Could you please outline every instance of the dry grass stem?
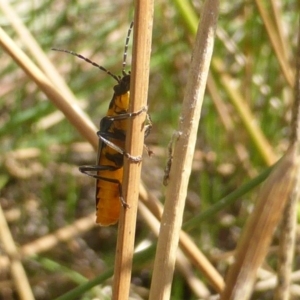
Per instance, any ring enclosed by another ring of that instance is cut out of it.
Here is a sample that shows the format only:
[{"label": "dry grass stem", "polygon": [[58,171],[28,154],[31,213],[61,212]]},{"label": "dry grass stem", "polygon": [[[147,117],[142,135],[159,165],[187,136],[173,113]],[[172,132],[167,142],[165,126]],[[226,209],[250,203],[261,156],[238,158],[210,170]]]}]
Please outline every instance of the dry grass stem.
[{"label": "dry grass stem", "polygon": [[219,76],[219,80],[223,83],[225,89],[226,89],[232,103],[236,109],[249,135],[253,141],[262,157],[267,165],[270,166],[277,160],[277,158],[270,144],[262,131],[259,127],[257,123],[254,122],[255,118],[251,111],[249,106],[239,90],[233,84],[234,80],[230,76],[228,73],[224,72],[225,68],[223,63],[220,59],[214,58],[212,61],[212,67],[217,72]]},{"label": "dry grass stem", "polygon": [[25,300],[34,300],[34,296],[30,286],[30,284],[25,271],[22,264],[20,260],[19,253],[16,246],[14,241],[2,210],[2,208],[0,205],[0,237],[4,248],[9,258],[10,267],[14,283],[18,292],[20,299]]},{"label": "dry grass stem", "polygon": [[0,27],[0,44],[3,48],[26,73],[39,87],[49,98],[64,114],[73,126],[97,149],[98,143],[98,139],[95,133],[96,130],[95,127],[88,117],[87,117],[76,103],[72,102],[72,100],[65,98],[49,80],[44,74],[12,40]]},{"label": "dry grass stem", "polygon": [[281,9],[282,7],[282,3],[278,1],[274,0],[271,0],[270,3],[272,12],[271,17],[273,18],[275,29],[276,27],[277,34],[279,38],[279,42],[278,44],[280,45],[282,54],[286,61],[287,63],[289,56],[287,47],[289,43],[288,44],[287,36],[283,29],[284,25],[281,19],[282,13],[283,13]]},{"label": "dry grass stem", "polygon": [[280,39],[278,32],[272,23],[267,10],[266,10],[262,1],[258,0],[255,0],[256,4],[259,10],[261,17],[263,21],[271,43],[275,52],[283,73],[290,87],[294,87],[294,79],[293,72],[288,62],[288,58],[284,56],[285,52],[283,49],[283,45],[279,42],[282,42],[283,38],[281,37]]},{"label": "dry grass stem", "polygon": [[[261,292],[263,291],[274,290],[275,287],[276,289],[277,282],[277,278],[276,274],[264,279],[263,279],[255,283],[254,288],[255,291],[259,291]],[[300,281],[300,271],[296,271],[292,273],[291,274],[290,278],[291,278],[290,290],[290,295],[294,294],[291,288],[294,284],[294,286],[297,285],[292,283],[296,283]]]},{"label": "dry grass stem", "polygon": [[[182,251],[178,251],[176,257],[176,266],[179,271],[183,275],[194,294],[201,298],[203,297],[206,298],[210,294],[208,289],[206,287],[195,275],[193,271],[192,267],[190,263],[190,258],[188,259]],[[143,217],[146,223],[153,233],[157,236],[159,235],[159,231],[160,223],[158,219],[150,212],[148,208],[144,203],[140,201],[139,204],[139,211]]]},{"label": "dry grass stem", "polygon": [[237,247],[235,258],[235,262],[229,271],[226,281],[226,286],[224,291],[221,296],[221,300],[232,300],[249,299],[252,289],[258,267],[260,266],[265,256],[274,231],[281,218],[284,208],[293,189],[296,183],[299,170],[299,159],[297,149],[293,144],[287,151],[284,156],[274,168],[264,184],[258,196],[256,205],[245,227]]},{"label": "dry grass stem", "polygon": [[218,1],[206,1],[203,7],[202,16],[197,35],[192,56],[191,67],[188,78],[185,97],[184,98],[182,115],[180,121],[178,132],[180,136],[174,146],[174,158],[172,167],[170,173],[170,181],[167,188],[165,205],[161,223],[160,233],[157,247],[149,300],[165,299],[169,299],[177,249],[182,218],[187,190],[188,181],[190,174],[194,149],[202,104],[213,47],[215,31],[218,13]]},{"label": "dry grass stem", "polygon": [[54,66],[40,46],[27,28],[22,21],[9,4],[8,2],[4,1],[0,1],[0,7],[18,34],[24,45],[27,47],[31,54],[37,62],[39,66],[43,71],[48,78],[60,91],[64,96],[66,98],[70,99],[71,102],[76,103],[77,99],[76,98]]},{"label": "dry grass stem", "polygon": [[[112,299],[128,299],[131,278],[131,274],[134,245],[136,222],[137,207],[139,192],[141,169],[141,163],[133,163],[125,159],[124,166],[123,195],[130,209],[122,210],[119,225],[118,237],[114,271],[113,294]],[[138,111],[147,105],[151,46],[154,3],[153,0],[135,0],[135,11],[133,35],[133,53],[131,73],[130,99],[131,98],[129,111],[133,112]],[[141,156],[143,151],[144,137],[143,125],[145,121],[145,115],[144,113],[130,120],[126,140],[126,151],[134,156]]]},{"label": "dry grass stem", "polygon": [[[288,300],[290,296],[291,275],[293,263],[296,236],[297,216],[297,209],[299,197],[300,196],[299,187],[300,182],[299,179],[300,174],[298,174],[297,181],[291,194],[283,216],[281,229],[281,233],[278,256],[279,256],[278,263],[278,282],[274,299],[279,300]],[[298,47],[296,55],[296,76],[294,92],[294,103],[292,111],[291,136],[291,143],[296,145],[298,152],[298,156],[300,155],[299,151],[300,141],[300,24],[299,22],[298,31]]]},{"label": "dry grass stem", "polygon": [[[221,292],[224,288],[224,281],[222,277],[197,246],[196,245],[188,234],[181,230],[179,238],[179,244],[180,248],[198,270],[203,273],[207,280],[210,284],[216,291]],[[162,211],[163,213],[163,207],[159,200],[149,193],[143,188],[141,188],[140,193],[141,200],[148,209],[147,211],[143,206],[139,206],[140,210],[142,208],[144,209],[141,212],[146,221],[148,225],[157,236],[158,234],[158,228],[154,225],[157,221],[161,221]],[[156,221],[153,220],[153,216],[149,216],[150,212],[156,217]],[[150,223],[149,218],[151,221]]]},{"label": "dry grass stem", "polygon": [[198,248],[189,236],[182,230],[180,233],[180,240],[179,240],[181,248],[184,252],[189,258],[192,263],[203,273],[209,282],[216,291],[220,293],[222,292],[225,286],[224,280],[217,270],[214,267],[205,256]]},{"label": "dry grass stem", "polygon": [[[23,259],[37,255],[43,252],[49,251],[54,248],[58,246],[60,243],[68,241],[75,237],[84,233],[88,231],[92,228],[96,226],[94,219],[95,214],[93,213],[83,218],[79,219],[72,224],[61,228],[54,232],[50,234],[44,236],[34,241],[24,245],[19,248],[18,256],[21,259]],[[9,261],[7,257],[0,256],[0,268],[3,269],[8,267]]]},{"label": "dry grass stem", "polygon": [[211,74],[209,74],[207,83],[207,87],[220,118],[221,121],[225,129],[230,140],[233,144],[238,158],[239,158],[241,164],[250,177],[254,177],[257,176],[257,172],[252,166],[249,159],[249,152],[243,144],[238,141],[234,134],[235,126],[234,122],[231,116],[228,108],[224,101],[223,101],[213,77]]}]

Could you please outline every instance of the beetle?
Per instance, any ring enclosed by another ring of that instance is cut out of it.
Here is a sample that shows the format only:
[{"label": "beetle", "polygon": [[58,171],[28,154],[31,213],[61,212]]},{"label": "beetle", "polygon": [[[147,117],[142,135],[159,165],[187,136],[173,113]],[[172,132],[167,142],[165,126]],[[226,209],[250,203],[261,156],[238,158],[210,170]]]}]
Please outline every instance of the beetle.
[{"label": "beetle", "polygon": [[[133,25],[133,21],[129,28],[125,44],[122,67],[122,76],[116,76],[108,70],[78,53],[67,50],[53,48],[53,50],[68,53],[82,59],[105,72],[118,82],[113,88],[114,92],[107,112],[100,122],[100,128],[97,134],[99,141],[96,165],[90,166],[82,166],[78,169],[83,173],[96,179],[96,223],[102,226],[108,226],[118,222],[121,206],[128,209],[128,206],[122,195],[123,168],[124,156],[132,161],[137,162],[141,162],[141,157],[135,157],[124,151],[126,135],[128,124],[128,119],[138,115],[143,112],[148,112],[146,107],[136,112],[128,113],[130,98],[130,72],[125,71],[128,44]],[[145,137],[149,134],[152,124],[150,117],[147,113],[146,116]],[[150,156],[152,152],[148,150]]]}]

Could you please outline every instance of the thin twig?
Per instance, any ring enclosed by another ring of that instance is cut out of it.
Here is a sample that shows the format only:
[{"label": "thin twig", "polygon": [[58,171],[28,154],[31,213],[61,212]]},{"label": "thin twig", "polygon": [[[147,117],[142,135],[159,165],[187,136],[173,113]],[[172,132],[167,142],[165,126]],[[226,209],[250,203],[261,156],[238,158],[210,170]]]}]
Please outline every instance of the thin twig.
[{"label": "thin twig", "polygon": [[[123,181],[123,195],[130,208],[122,210],[120,218],[115,265],[112,299],[128,299],[130,285],[136,223],[137,205],[138,201],[140,180],[141,168],[141,163],[134,163],[125,159]],[[148,86],[149,76],[152,30],[154,4],[154,0],[135,0],[135,10],[133,44],[133,56],[132,60],[130,96],[131,99],[129,111],[133,112],[138,111],[147,105]],[[130,120],[126,141],[126,151],[134,156],[141,156],[143,151],[144,135],[143,123],[145,122],[145,114],[142,114]]]},{"label": "thin twig", "polygon": [[204,3],[201,22],[200,22],[192,56],[191,67],[188,78],[188,82],[182,108],[182,114],[180,121],[178,132],[180,136],[176,142],[174,147],[173,162],[170,173],[170,180],[167,188],[165,205],[157,247],[149,300],[165,299],[169,299],[177,249],[187,189],[191,168],[201,110],[208,72],[212,54],[216,24],[218,15],[218,1],[209,0]]}]

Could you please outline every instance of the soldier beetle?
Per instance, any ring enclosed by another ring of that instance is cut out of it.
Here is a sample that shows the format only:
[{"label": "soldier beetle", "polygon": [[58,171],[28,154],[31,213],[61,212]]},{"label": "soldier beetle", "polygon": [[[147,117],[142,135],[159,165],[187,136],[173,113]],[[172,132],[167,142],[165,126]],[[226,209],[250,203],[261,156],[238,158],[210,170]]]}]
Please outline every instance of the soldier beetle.
[{"label": "soldier beetle", "polygon": [[[61,49],[52,49],[52,50],[64,52],[68,53],[82,59],[105,72],[117,81],[117,84],[113,87],[114,93],[110,103],[106,116],[101,119],[100,124],[100,130],[96,133],[99,138],[99,142],[96,165],[90,166],[82,166],[78,169],[83,173],[96,179],[96,223],[102,226],[108,226],[117,223],[119,217],[121,205],[125,208],[129,208],[122,195],[123,165],[124,155],[132,161],[137,162],[141,161],[141,157],[136,157],[132,156],[124,150],[128,122],[128,118],[136,116],[143,112],[147,111],[146,107],[137,112],[130,113],[128,112],[130,97],[130,72],[125,72],[128,44],[133,25],[133,21],[128,31],[125,44],[122,67],[122,76],[117,76],[111,73],[110,71],[85,57],[75,52]],[[146,118],[147,124],[145,128],[145,136],[148,135],[152,126],[150,117],[147,113]],[[149,156],[152,151],[148,151]]]}]

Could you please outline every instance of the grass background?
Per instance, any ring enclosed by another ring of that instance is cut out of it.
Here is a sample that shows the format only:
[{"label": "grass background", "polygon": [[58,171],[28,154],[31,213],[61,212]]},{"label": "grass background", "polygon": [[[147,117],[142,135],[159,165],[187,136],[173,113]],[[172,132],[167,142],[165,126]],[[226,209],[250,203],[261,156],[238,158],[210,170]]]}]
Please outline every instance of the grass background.
[{"label": "grass background", "polygon": [[[255,3],[242,1],[222,1],[213,58],[221,60],[223,66],[222,70],[212,69],[212,75],[216,82],[216,89],[224,102],[234,125],[233,134],[225,129],[209,93],[205,97],[200,125],[193,172],[191,176],[184,219],[185,222],[213,205],[266,168],[268,164],[242,123],[240,114],[232,103],[228,88],[238,90],[243,97],[242,103],[250,108],[254,121],[264,134],[275,156],[279,157],[287,147],[292,96],[292,89],[283,75],[269,37]],[[78,165],[94,164],[95,153],[70,124],[64,118],[59,116],[56,108],[5,52],[0,49],[1,73],[0,98],[0,170],[1,204],[15,241],[19,245],[25,245],[94,212],[94,181],[78,172]],[[120,74],[125,39],[129,25],[133,17],[133,7],[130,1],[72,1],[64,3],[56,0],[41,3],[29,1],[11,1],[11,5],[64,78],[97,127],[101,118],[105,115],[113,90],[114,80],[90,65],[67,54],[51,51],[52,47],[68,49],[82,54],[115,73]],[[154,158],[144,158],[142,177],[148,190],[163,200],[164,188],[162,184],[163,172],[167,159],[167,146],[177,125],[189,66],[193,36],[187,25],[191,15],[184,15],[178,4],[161,0],[156,2],[155,10],[149,93],[149,109],[154,125],[153,130],[146,143],[156,152]],[[24,259],[24,265],[36,299],[53,299],[88,279],[93,278],[113,265],[117,226],[106,228],[95,227],[78,237],[40,254],[37,258]],[[195,241],[224,275],[228,265],[226,254],[235,247],[240,231],[252,206],[256,190],[237,199],[232,205],[213,215],[190,232]],[[293,67],[293,53],[296,43],[296,33],[299,5],[298,1],[282,1],[278,10],[280,26],[284,36],[288,63]],[[147,291],[151,277],[152,255],[134,266],[133,282]],[[172,299],[196,299],[183,277],[175,272]],[[0,273],[0,299],[18,299],[8,270],[2,269]],[[136,245],[146,242],[155,243],[155,238],[139,218],[137,227]],[[0,14],[0,25],[22,49],[22,41],[16,34],[4,14]],[[105,298],[106,283],[99,288],[95,288],[75,299]],[[243,144],[246,157],[242,162],[234,150],[237,143]],[[271,292],[255,293],[252,299],[271,299]],[[230,77],[231,87],[225,86],[221,79],[224,74]],[[202,4],[194,2],[194,10],[198,15]],[[270,267],[276,267],[270,254]],[[127,70],[130,70],[130,54],[127,61]]]}]

